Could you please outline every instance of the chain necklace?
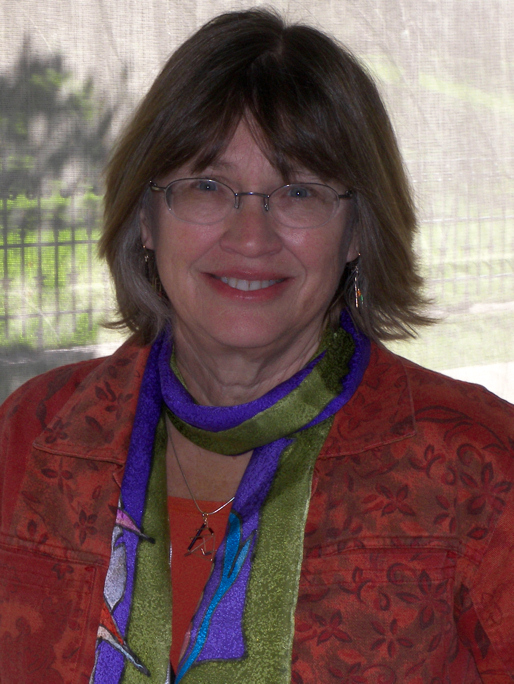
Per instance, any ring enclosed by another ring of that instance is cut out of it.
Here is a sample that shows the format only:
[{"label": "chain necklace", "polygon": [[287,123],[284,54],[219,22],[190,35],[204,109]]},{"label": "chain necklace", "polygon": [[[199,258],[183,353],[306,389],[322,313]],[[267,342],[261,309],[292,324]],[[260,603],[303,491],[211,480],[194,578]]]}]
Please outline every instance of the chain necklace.
[{"label": "chain necklace", "polygon": [[201,510],[187,480],[174,445],[173,439],[170,433],[170,441],[175,458],[185,484],[193,502],[196,508],[202,517],[202,523],[192,538],[190,537],[191,541],[184,555],[188,556],[200,550],[203,557],[212,562],[214,559],[214,555],[216,548],[214,530],[208,525],[208,517],[219,512],[227,506],[234,500],[235,496],[233,496],[227,501],[213,511],[207,512]]}]

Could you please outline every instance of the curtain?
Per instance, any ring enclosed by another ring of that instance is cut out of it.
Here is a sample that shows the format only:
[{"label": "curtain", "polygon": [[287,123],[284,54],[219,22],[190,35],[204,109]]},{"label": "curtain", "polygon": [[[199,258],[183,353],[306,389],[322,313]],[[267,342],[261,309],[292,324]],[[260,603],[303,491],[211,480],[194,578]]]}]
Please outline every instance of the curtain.
[{"label": "curtain", "polygon": [[[213,14],[267,3],[194,0],[160,0],[109,2],[102,0],[77,0],[72,3],[39,3],[32,0],[0,0],[0,127],[0,401],[26,379],[54,366],[111,352],[124,338],[101,327],[113,310],[112,290],[106,269],[95,254],[102,221],[102,168],[113,140],[173,49]],[[390,344],[391,349],[423,365],[479,383],[514,402],[514,224],[514,61],[511,48],[514,31],[514,4],[509,0],[323,0],[309,3],[276,1],[274,6],[290,20],[311,23],[345,43],[373,73],[391,114],[415,191],[420,224],[416,247],[438,325],[425,330],[413,341]]]}]

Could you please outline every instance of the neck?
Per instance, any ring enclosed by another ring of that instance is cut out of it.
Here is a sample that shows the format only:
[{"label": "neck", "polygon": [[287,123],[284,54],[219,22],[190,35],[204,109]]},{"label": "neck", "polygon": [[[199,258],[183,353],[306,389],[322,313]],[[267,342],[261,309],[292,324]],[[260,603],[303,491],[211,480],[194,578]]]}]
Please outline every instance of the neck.
[{"label": "neck", "polygon": [[202,448],[192,443],[178,431],[173,426],[167,416],[166,421],[166,428],[168,437],[166,450],[167,466],[167,487],[168,495],[177,497],[208,501],[220,501],[225,502],[234,496],[251,456],[252,451],[236,456],[228,456],[215,453]]},{"label": "neck", "polygon": [[230,406],[250,402],[262,396],[279,384],[291,377],[311,359],[319,345],[320,331],[315,334],[296,341],[292,346],[289,340],[281,346],[275,344],[272,349],[231,349],[210,345],[200,344],[191,336],[179,333],[175,335],[175,358],[182,377],[190,393],[199,404],[215,406]]}]

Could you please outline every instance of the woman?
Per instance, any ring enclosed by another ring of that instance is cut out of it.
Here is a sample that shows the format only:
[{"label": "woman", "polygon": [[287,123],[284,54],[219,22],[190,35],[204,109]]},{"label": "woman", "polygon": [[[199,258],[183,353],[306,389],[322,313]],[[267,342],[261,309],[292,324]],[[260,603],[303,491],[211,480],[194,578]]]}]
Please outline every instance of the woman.
[{"label": "woman", "polygon": [[1,682],[268,682],[507,682],[514,676],[514,592],[507,574],[514,540],[512,407],[478,387],[455,382],[393,356],[379,341],[404,336],[426,321],[412,249],[415,220],[408,186],[392,129],[374,84],[351,54],[308,25],[287,26],[269,10],[222,14],[195,33],[169,60],[118,143],[107,173],[105,230],[100,246],[115,279],[121,324],[134,336],[114,356],[63,368],[29,382],[4,405],[2,413]]}]

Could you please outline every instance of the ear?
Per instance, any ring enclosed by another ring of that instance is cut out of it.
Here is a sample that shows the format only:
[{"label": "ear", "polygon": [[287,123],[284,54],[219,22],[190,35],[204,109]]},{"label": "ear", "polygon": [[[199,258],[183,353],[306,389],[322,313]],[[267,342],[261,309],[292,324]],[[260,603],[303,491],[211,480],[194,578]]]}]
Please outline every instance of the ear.
[{"label": "ear", "polygon": [[347,263],[355,260],[360,254],[358,243],[354,232],[348,250],[346,259]]},{"label": "ear", "polygon": [[141,242],[147,249],[154,250],[155,248],[154,246],[153,235],[148,214],[148,209],[143,208],[140,212],[140,228]]}]

